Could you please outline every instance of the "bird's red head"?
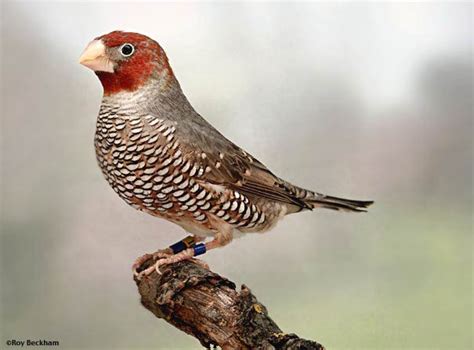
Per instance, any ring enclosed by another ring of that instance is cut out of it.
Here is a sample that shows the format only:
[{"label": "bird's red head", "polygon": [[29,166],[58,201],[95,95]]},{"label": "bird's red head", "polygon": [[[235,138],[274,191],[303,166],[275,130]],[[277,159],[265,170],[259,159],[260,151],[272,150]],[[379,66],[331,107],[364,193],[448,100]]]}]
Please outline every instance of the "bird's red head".
[{"label": "bird's red head", "polygon": [[80,59],[80,63],[94,71],[100,79],[104,89],[104,94],[109,95],[120,92],[127,91],[134,91],[145,85],[148,81],[154,77],[158,79],[168,79],[172,77],[173,73],[169,65],[165,52],[157,42],[144,35],[136,33],[117,31],[95,38],[86,48]]}]

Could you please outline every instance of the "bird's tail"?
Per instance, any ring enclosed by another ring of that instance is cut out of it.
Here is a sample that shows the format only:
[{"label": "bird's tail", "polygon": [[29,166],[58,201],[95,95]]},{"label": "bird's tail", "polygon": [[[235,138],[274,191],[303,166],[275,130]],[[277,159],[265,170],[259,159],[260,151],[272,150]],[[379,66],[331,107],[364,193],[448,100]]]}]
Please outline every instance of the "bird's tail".
[{"label": "bird's tail", "polygon": [[286,190],[294,196],[295,200],[299,201],[300,205],[289,212],[297,212],[301,210],[307,209],[324,208],[341,211],[356,212],[366,212],[369,206],[374,203],[374,201],[368,200],[354,200],[330,196],[304,189],[291,184],[287,182],[283,182],[282,185]]},{"label": "bird's tail", "polygon": [[352,212],[366,212],[369,206],[374,203],[373,201],[361,200],[356,200],[341,198],[319,194],[315,194],[315,195],[305,199],[306,203],[313,208],[318,208],[318,207],[330,209],[335,210],[347,211]]}]

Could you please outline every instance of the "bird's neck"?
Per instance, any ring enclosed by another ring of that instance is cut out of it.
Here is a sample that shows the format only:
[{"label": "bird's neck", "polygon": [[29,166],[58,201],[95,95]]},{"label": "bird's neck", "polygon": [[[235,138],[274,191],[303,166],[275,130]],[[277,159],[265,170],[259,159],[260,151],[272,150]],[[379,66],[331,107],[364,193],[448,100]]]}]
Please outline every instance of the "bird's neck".
[{"label": "bird's neck", "polygon": [[144,114],[148,113],[159,114],[164,118],[177,119],[184,115],[189,115],[194,112],[193,108],[182,91],[178,81],[173,75],[170,76],[157,78],[153,77],[139,88],[132,91],[124,90],[119,91],[112,94],[104,93],[102,101],[102,105],[120,112],[122,114],[127,112]]}]

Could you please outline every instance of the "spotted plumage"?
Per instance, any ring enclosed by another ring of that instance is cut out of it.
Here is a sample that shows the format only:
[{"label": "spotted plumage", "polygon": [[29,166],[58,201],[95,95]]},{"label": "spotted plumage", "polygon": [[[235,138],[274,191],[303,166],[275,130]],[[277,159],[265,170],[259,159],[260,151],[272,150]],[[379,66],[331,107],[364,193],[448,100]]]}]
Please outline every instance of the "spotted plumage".
[{"label": "spotted plumage", "polygon": [[[104,95],[97,120],[95,146],[98,163],[107,181],[123,200],[138,210],[172,221],[199,238],[210,236],[215,239],[205,246],[209,249],[227,244],[235,233],[262,232],[269,230],[280,219],[287,214],[320,207],[339,210],[362,211],[373,202],[349,200],[324,195],[297,187],[277,177],[259,161],[224,137],[195,111],[183,93],[168,62],[166,55],[158,43],[145,36],[135,33],[113,32],[95,39],[87,48],[81,59],[82,63],[95,71],[104,88]],[[193,255],[188,248],[188,254],[179,253],[169,260],[170,263]]]},{"label": "spotted plumage", "polygon": [[[218,155],[219,160],[212,165],[212,159],[198,149],[193,150],[174,137],[179,123],[137,110],[133,112],[134,94],[129,94],[121,99],[120,105],[115,105],[115,100],[105,97],[100,109],[96,129],[95,144],[98,163],[106,179],[119,196],[136,209],[179,223],[197,224],[196,232],[200,234],[215,234],[209,217],[221,219],[241,231],[264,229],[272,215],[280,215],[281,208],[272,212],[257,203],[252,203],[246,195],[236,190],[226,188],[216,182],[208,182],[207,178],[211,172],[219,169],[225,156],[221,151]],[[122,104],[126,99],[130,100],[130,104]]]}]

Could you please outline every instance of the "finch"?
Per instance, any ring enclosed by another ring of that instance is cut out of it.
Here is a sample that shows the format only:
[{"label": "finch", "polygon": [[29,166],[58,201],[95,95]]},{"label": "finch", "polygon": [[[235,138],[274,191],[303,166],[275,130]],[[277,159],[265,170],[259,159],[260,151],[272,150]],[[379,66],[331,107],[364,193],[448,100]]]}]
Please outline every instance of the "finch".
[{"label": "finch", "polygon": [[184,94],[163,49],[157,42],[142,34],[116,31],[96,38],[88,44],[80,59],[80,63],[94,71],[103,86],[103,97],[98,116],[95,138],[95,149],[98,163],[103,174],[112,188],[126,203],[139,210],[174,223],[182,227],[190,236],[154,254],[158,259],[154,266],[139,272],[140,258],[133,266],[138,278],[158,270],[160,266],[191,258],[207,251],[230,243],[236,234],[268,231],[281,219],[289,214],[320,208],[353,212],[363,212],[374,201],[354,200],[330,196],[298,187],[278,177],[256,158],[230,141],[196,112]]}]

